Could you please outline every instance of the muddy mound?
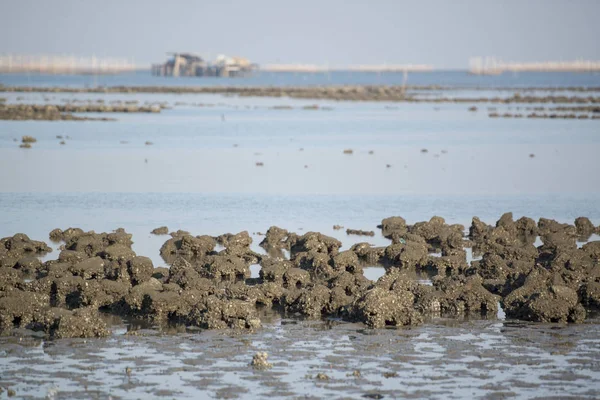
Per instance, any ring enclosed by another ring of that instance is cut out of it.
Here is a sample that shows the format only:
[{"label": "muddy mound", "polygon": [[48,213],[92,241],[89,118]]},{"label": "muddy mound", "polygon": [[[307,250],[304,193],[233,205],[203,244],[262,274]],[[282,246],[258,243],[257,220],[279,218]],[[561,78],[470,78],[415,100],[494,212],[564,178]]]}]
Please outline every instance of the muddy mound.
[{"label": "muddy mound", "polygon": [[[363,323],[374,328],[420,324],[437,316],[495,318],[501,304],[508,318],[542,322],[579,323],[585,319],[587,311],[600,309],[600,242],[589,242],[581,246],[576,242],[593,231],[593,223],[582,216],[572,225],[542,218],[538,222],[526,217],[516,220],[507,212],[492,226],[474,217],[466,239],[464,226],[447,224],[441,216],[410,225],[401,217],[384,218],[380,227],[391,244],[375,248],[367,243],[358,243],[345,251],[337,239],[315,232],[300,235],[272,226],[260,244],[267,254],[252,251],[252,237],[246,232],[194,236],[184,231],[173,232],[159,252],[170,267],[155,268],[150,258],[137,255],[132,249],[132,235],[122,229],[100,233],[73,228],[52,230],[50,237],[62,249],[56,259],[42,262],[40,258],[52,249],[43,242],[35,241],[23,234],[0,239],[0,332],[9,333],[14,327],[43,332],[51,338],[107,336],[109,332],[103,316],[107,314],[143,319],[158,324],[176,323],[207,329],[253,330],[260,328],[259,310],[263,307],[273,308],[287,315],[308,318],[336,318]],[[382,265],[386,273],[375,282],[364,277],[364,267]],[[482,258],[468,262],[466,248],[471,246]],[[251,278],[250,265],[260,265],[259,277]],[[425,274],[425,279],[415,279],[416,274]],[[538,234],[542,244],[534,247]]]}]

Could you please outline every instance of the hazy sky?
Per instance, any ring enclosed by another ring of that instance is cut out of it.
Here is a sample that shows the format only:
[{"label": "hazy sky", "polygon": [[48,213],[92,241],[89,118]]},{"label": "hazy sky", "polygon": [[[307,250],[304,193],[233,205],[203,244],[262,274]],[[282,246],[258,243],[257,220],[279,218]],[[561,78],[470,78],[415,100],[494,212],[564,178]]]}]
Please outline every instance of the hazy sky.
[{"label": "hazy sky", "polygon": [[294,0],[221,0],[217,1],[189,0],[79,0],[0,0],[0,53],[63,54],[132,57],[140,65],[164,61],[166,51],[189,51],[213,58],[219,53],[244,56],[258,63],[309,63],[329,65],[423,63],[442,68],[467,68],[469,57],[476,55],[494,55],[506,61],[535,61],[585,59],[600,60],[600,22],[600,0],[517,0],[513,1],[457,0],[404,1],[400,0]]}]

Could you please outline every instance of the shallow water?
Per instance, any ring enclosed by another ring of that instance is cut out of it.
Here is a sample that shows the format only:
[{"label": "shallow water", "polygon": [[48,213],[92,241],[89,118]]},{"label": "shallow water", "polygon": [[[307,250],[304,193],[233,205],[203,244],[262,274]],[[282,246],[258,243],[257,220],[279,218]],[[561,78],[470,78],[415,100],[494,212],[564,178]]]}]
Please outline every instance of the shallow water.
[{"label": "shallow water", "polygon": [[[176,78],[154,77],[147,70],[134,73],[111,75],[51,75],[29,74],[0,74],[0,83],[9,86],[62,86],[81,87],[114,86],[124,85],[129,86],[257,86],[305,86],[328,85],[402,85],[404,81],[404,73],[393,72],[387,73],[339,71],[324,73],[292,73],[258,72],[249,77],[239,78],[190,78],[186,77]],[[498,75],[472,75],[464,71],[435,71],[433,72],[412,72],[408,74],[407,84],[411,85],[424,86],[435,85],[455,87],[479,87],[483,88],[508,87],[600,87],[600,73],[571,73],[567,72],[547,73],[532,72],[520,73],[506,73]]]},{"label": "shallow water", "polygon": [[[158,249],[170,237],[150,235],[151,230],[162,225],[199,235],[249,231],[256,252],[263,233],[273,224],[298,233],[317,231],[340,239],[344,249],[358,242],[387,245],[376,226],[385,217],[401,215],[411,224],[440,214],[449,223],[470,224],[473,215],[492,225],[506,210],[515,216],[546,217],[570,223],[578,216],[588,216],[596,226],[600,223],[600,142],[598,121],[507,120],[487,118],[487,111],[467,112],[468,105],[317,102],[333,110],[302,110],[311,100],[226,97],[222,96],[51,94],[51,104],[65,98],[167,102],[175,108],[156,114],[117,114],[117,122],[36,122],[0,121],[0,238],[20,232],[47,243],[49,230],[71,226],[101,232],[123,227],[132,234],[136,253],[150,257],[156,267],[164,265]],[[0,386],[15,389],[18,397],[78,398],[201,397],[236,398],[278,397],[419,398],[550,398],[595,398],[600,390],[600,322],[596,317],[574,326],[528,324],[504,320],[458,320],[435,319],[412,329],[367,330],[361,325],[331,321],[304,321],[268,312],[263,317],[264,328],[254,333],[238,335],[227,332],[192,332],[180,327],[161,332],[113,317],[113,336],[106,339],[44,341],[25,331],[0,340]],[[274,368],[259,372],[248,366],[254,352],[266,350]],[[44,94],[5,94],[9,102],[44,103]],[[13,139],[29,134],[39,139],[30,150],[19,149]],[[375,237],[346,236],[345,228],[374,230]],[[57,78],[45,84],[82,83],[75,78]],[[382,272],[380,268],[366,268],[365,275],[374,280]],[[270,106],[291,105],[293,110],[270,110]],[[327,382],[315,379],[317,372],[329,375]],[[70,136],[62,147],[56,135]],[[44,259],[57,258],[56,250]],[[128,330],[142,335],[125,335]],[[342,154],[349,147],[353,155]]]},{"label": "shallow water", "polygon": [[[265,398],[269,397],[402,398],[596,398],[600,385],[600,342],[597,319],[583,325],[557,326],[500,321],[435,319],[423,326],[409,329],[368,330],[359,325],[334,321],[304,321],[274,317],[257,333],[240,335],[218,332],[187,333],[183,330],[159,332],[121,323],[113,336],[108,339],[47,341],[29,338],[0,338],[0,353],[3,357],[0,363],[1,384],[13,388],[19,397],[82,398],[138,398],[142,396],[173,398]],[[273,368],[261,371],[248,366],[256,351],[267,351]],[[318,373],[327,374],[328,380],[316,379]],[[126,335],[128,331],[142,336]]]},{"label": "shallow water", "polygon": [[[172,231],[186,230],[195,235],[206,234],[216,236],[227,232],[236,233],[247,229],[253,239],[253,250],[263,252],[258,245],[269,227],[275,225],[300,234],[310,231],[316,231],[340,239],[344,250],[359,242],[366,242],[379,246],[387,245],[391,242],[382,236],[377,226],[383,218],[400,214],[410,223],[428,220],[435,215],[443,216],[448,223],[461,223],[468,229],[472,216],[478,216],[485,222],[492,224],[506,211],[513,211],[515,219],[525,215],[533,218],[550,217],[570,224],[580,215],[588,216],[595,225],[600,224],[600,195],[553,196],[551,202],[545,195],[523,196],[433,196],[424,195],[389,196],[356,195],[350,196],[320,195],[216,194],[184,193],[99,193],[0,193],[0,237],[12,235],[17,232],[27,233],[32,239],[48,241],[48,233],[55,228],[80,227],[85,230],[107,233],[121,226],[133,235],[133,248],[137,254],[150,257],[156,266],[165,265],[159,254],[160,246],[170,237],[150,235],[152,229],[165,225]],[[347,235],[345,228],[375,231],[375,237]],[[47,258],[58,258],[58,251],[48,254]],[[335,224],[345,226],[340,230],[332,229]]]},{"label": "shallow water", "polygon": [[[446,104],[436,109],[430,104],[404,104],[391,109],[380,103],[318,102],[332,110],[303,110],[303,106],[314,102],[304,100],[201,96],[196,101],[216,105],[212,107],[181,106],[155,114],[115,114],[116,122],[2,121],[0,135],[0,170],[19,172],[4,174],[0,192],[170,192],[304,194],[378,194],[493,195],[565,193],[574,194],[600,192],[598,124],[596,120],[489,119],[486,112],[469,113],[466,105]],[[15,140],[26,134],[39,139],[32,149],[19,149]],[[142,102],[158,100],[155,94],[130,96]],[[279,102],[295,106],[293,110],[274,110],[269,108]],[[56,136],[68,137],[64,146]],[[344,149],[353,149],[353,155],[343,154]]]}]

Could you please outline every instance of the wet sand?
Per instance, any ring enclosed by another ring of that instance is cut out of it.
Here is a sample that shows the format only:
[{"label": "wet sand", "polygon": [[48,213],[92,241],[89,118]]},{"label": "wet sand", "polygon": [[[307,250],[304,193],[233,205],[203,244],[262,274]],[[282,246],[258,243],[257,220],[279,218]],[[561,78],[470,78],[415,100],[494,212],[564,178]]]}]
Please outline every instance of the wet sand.
[{"label": "wet sand", "polygon": [[[13,388],[17,397],[92,398],[135,398],[149,396],[156,398],[196,398],[201,397],[234,398],[301,397],[316,398],[331,397],[364,398],[435,398],[439,399],[475,397],[498,398],[595,398],[600,382],[598,320],[582,325],[562,326],[479,320],[449,321],[439,320],[420,327],[405,329],[366,330],[360,326],[334,321],[307,321],[275,318],[259,332],[241,336],[225,332],[186,332],[182,330],[143,329],[134,323],[123,322],[114,337],[92,340],[75,339],[52,341],[17,336],[0,338],[1,374],[0,386]],[[256,351],[267,351],[273,367],[267,370],[256,370],[249,365]],[[331,378],[326,381],[315,379],[320,372]]]}]

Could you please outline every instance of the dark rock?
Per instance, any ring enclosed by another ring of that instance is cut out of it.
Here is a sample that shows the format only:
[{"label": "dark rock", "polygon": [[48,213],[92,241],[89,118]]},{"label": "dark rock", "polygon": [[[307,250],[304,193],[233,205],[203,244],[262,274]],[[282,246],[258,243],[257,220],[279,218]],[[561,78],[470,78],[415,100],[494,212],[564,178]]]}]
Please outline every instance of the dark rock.
[{"label": "dark rock", "polygon": [[582,322],[585,318],[585,310],[579,302],[578,295],[576,291],[558,282],[545,270],[535,269],[527,278],[524,285],[514,290],[503,299],[504,310],[508,318],[514,318],[524,320],[540,322]]},{"label": "dark rock", "polygon": [[578,217],[575,221],[575,225],[577,233],[579,237],[587,239],[588,238],[595,232],[595,227],[587,217]]},{"label": "dark rock", "polygon": [[136,285],[140,284],[150,279],[154,272],[154,267],[152,261],[148,257],[140,256],[136,256],[131,259],[127,262],[128,268],[128,272],[131,279],[131,284]]},{"label": "dark rock", "polygon": [[169,231],[168,227],[165,226],[161,226],[163,227],[156,228],[151,231],[151,234],[158,235],[166,235],[170,232]]},{"label": "dark rock", "polygon": [[408,232],[408,228],[406,222],[404,218],[398,216],[394,217],[390,217],[383,219],[379,227],[382,229],[382,233],[384,237],[389,237],[393,232],[401,234]]}]

